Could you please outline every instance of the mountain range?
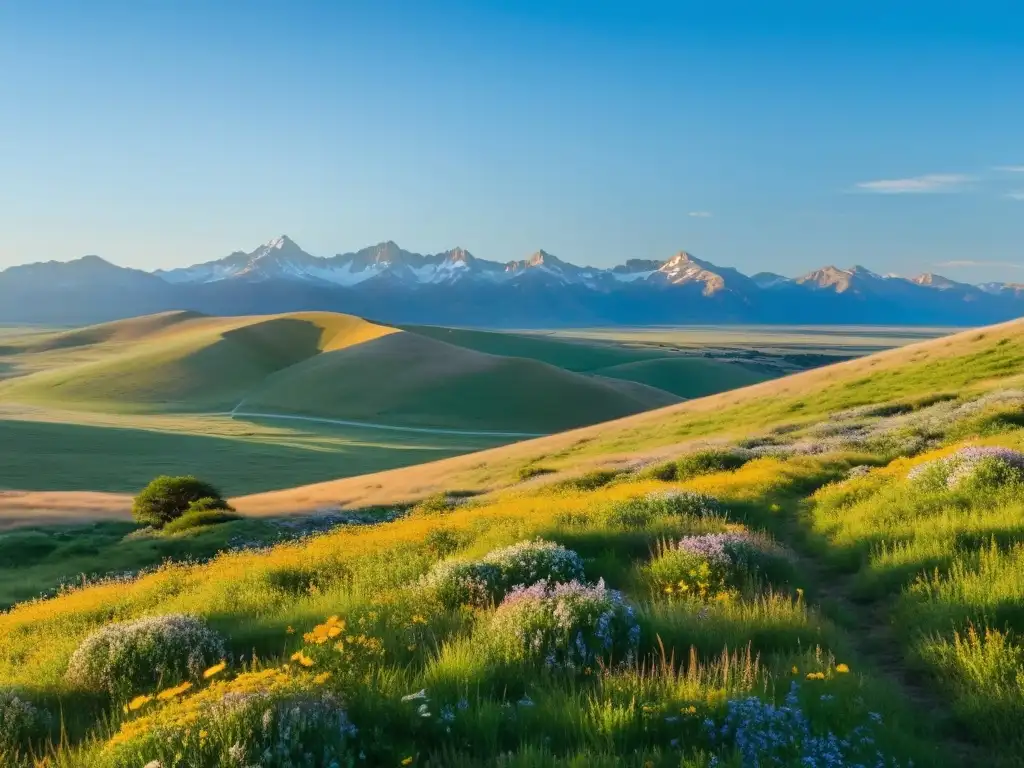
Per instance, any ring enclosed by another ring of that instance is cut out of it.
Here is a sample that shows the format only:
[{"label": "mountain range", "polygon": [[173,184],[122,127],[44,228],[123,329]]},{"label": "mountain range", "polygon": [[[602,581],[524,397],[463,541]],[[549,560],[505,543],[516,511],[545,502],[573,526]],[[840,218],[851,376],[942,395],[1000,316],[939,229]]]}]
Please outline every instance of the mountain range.
[{"label": "mountain range", "polygon": [[767,270],[750,276],[681,251],[665,261],[632,259],[611,268],[580,267],[540,249],[527,259],[505,263],[478,258],[461,247],[435,254],[412,253],[390,241],[328,258],[312,256],[284,235],[250,252],[238,251],[218,260],[152,273],[114,265],[97,256],[16,266],[0,272],[0,322],[66,324],[96,322],[173,309],[183,309],[223,315],[272,313],[305,310],[341,311],[386,321],[491,327],[534,327],[700,323],[918,324],[979,325],[1024,316],[1024,284],[998,283],[971,285],[930,273],[912,277],[881,275],[858,265],[843,270],[830,265],[793,279]]}]

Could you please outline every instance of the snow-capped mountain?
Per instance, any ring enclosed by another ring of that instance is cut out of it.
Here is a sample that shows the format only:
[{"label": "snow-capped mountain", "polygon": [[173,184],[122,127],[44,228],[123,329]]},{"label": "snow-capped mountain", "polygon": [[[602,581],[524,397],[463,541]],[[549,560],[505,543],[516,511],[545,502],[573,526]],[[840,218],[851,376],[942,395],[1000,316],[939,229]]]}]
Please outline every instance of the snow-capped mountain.
[{"label": "snow-capped mountain", "polygon": [[972,286],[930,273],[910,278],[879,274],[859,265],[844,269],[830,265],[793,279],[766,270],[751,277],[681,251],[665,260],[631,258],[610,269],[575,265],[541,249],[523,260],[504,262],[485,260],[460,247],[433,254],[411,253],[390,240],[356,251],[323,257],[311,255],[284,234],[249,252],[238,251],[220,259],[153,273],[121,268],[92,255],[66,263],[50,262],[13,267],[0,273],[0,321],[37,322],[88,322],[170,309],[192,309],[213,314],[247,314],[319,309],[352,312],[387,321],[489,326],[536,327],[581,324],[662,324],[702,322],[981,324],[1024,315],[1024,286],[999,283]]}]

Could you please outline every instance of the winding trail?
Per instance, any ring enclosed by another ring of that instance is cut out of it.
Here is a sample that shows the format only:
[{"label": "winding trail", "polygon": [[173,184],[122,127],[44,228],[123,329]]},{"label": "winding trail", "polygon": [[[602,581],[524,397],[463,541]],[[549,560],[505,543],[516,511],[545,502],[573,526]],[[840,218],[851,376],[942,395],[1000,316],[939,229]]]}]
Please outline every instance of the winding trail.
[{"label": "winding trail", "polygon": [[461,436],[527,438],[547,437],[546,433],[533,433],[465,430],[419,427],[406,427],[356,421],[333,419],[321,417],[241,411],[241,403],[231,411],[224,414],[231,417],[256,418],[283,420],[290,420],[400,432],[426,434]]},{"label": "winding trail", "polygon": [[851,649],[868,668],[890,683],[917,712],[938,722],[935,735],[951,766],[988,768],[978,745],[965,736],[949,706],[926,676],[908,665],[903,643],[894,627],[890,599],[863,600],[857,598],[855,588],[856,574],[828,566],[808,545],[808,525],[802,503],[798,502],[789,509],[780,530],[776,531],[795,554],[801,570],[807,575],[814,586],[813,597],[822,613],[840,628]]}]

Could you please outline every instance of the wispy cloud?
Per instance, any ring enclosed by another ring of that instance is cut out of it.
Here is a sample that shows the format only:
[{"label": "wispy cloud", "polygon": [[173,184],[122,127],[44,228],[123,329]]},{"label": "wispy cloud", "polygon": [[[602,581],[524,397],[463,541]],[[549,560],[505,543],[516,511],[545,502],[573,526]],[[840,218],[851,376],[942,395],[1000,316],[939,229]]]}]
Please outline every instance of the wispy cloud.
[{"label": "wispy cloud", "polygon": [[985,267],[994,267],[1020,269],[1024,269],[1024,264],[1011,262],[999,261],[971,260],[954,260],[936,263],[934,266],[942,268],[962,268]]},{"label": "wispy cloud", "polygon": [[700,218],[708,218],[712,217],[713,213],[706,211],[692,211],[687,214],[689,217]]},{"label": "wispy cloud", "polygon": [[1020,201],[1024,201],[1024,190],[1019,190],[1015,191],[1007,192],[1006,197],[1010,199]]},{"label": "wispy cloud", "polygon": [[996,166],[993,170],[1002,172],[1013,173],[1024,173],[1024,165],[1012,165],[1010,166]]},{"label": "wispy cloud", "polygon": [[973,180],[973,177],[961,174],[928,174],[920,176],[900,179],[892,179],[868,181],[858,183],[856,187],[864,191],[883,194],[915,194],[949,192],[957,191]]}]

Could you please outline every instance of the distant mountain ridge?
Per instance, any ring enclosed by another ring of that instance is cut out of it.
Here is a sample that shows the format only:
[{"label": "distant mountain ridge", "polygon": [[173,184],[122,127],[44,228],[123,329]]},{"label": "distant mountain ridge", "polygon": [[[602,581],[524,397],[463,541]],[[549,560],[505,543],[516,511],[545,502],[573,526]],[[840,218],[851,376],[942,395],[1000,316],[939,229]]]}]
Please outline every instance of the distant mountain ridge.
[{"label": "distant mountain ridge", "polygon": [[253,314],[314,309],[356,313],[385,321],[511,327],[620,324],[729,323],[883,323],[973,325],[1010,319],[1024,314],[1024,286],[1008,283],[966,284],[933,273],[914,276],[881,275],[859,265],[845,269],[829,265],[793,279],[768,271],[749,276],[681,251],[663,261],[633,258],[609,269],[574,265],[542,249],[522,260],[499,262],[480,258],[459,247],[435,254],[410,253],[391,241],[328,257],[313,256],[284,234],[249,252],[237,251],[221,259],[151,273],[116,266],[96,256],[18,266],[0,272],[0,322],[72,323],[94,322],[171,309],[190,309],[215,314]]}]

